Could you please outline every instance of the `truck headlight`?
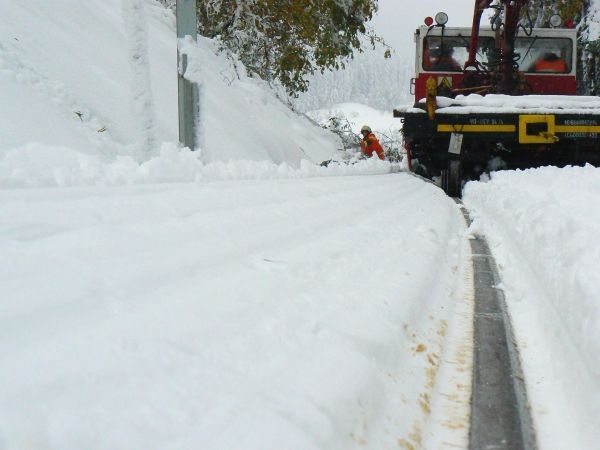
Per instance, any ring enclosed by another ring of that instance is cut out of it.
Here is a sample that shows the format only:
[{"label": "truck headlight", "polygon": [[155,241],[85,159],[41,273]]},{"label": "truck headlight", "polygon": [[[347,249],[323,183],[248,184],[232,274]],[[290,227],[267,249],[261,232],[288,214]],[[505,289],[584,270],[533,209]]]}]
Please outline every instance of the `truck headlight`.
[{"label": "truck headlight", "polygon": [[444,12],[440,12],[435,15],[435,20],[437,25],[444,26],[448,21],[448,15]]}]

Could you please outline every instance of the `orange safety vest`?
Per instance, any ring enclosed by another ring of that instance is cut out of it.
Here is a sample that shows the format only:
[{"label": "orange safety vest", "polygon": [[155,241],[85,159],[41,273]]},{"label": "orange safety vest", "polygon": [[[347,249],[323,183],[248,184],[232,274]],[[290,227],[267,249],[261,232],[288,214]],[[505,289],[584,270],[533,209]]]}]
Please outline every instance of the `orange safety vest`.
[{"label": "orange safety vest", "polygon": [[367,137],[362,140],[360,144],[362,153],[369,157],[372,157],[374,151],[380,159],[384,160],[384,152],[383,148],[374,134],[370,133]]},{"label": "orange safety vest", "polygon": [[534,68],[536,72],[561,73],[566,73],[567,69],[566,62],[562,59],[557,59],[552,61],[543,59],[536,63]]}]

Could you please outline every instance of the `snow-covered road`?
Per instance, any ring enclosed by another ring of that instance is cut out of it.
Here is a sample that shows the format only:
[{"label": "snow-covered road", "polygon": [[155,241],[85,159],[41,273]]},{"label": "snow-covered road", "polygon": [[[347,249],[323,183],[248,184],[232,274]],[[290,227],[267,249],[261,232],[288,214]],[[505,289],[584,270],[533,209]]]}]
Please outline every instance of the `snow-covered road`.
[{"label": "snow-covered road", "polygon": [[[320,161],[343,158],[340,139],[293,112],[263,83],[215,51],[219,43],[203,38],[189,55],[188,75],[203,85],[203,146],[193,153],[177,146],[177,45],[174,15],[156,0],[27,0],[0,3],[0,450],[190,449],[227,450],[437,449],[467,447],[472,353],[472,271],[466,235],[484,234],[495,256],[518,342],[540,450],[596,449],[600,440],[600,227],[600,169],[589,167],[494,173],[489,183],[468,182],[464,199],[475,221],[468,233],[457,206],[436,187],[404,173],[389,174],[398,167],[378,160],[321,168]],[[358,128],[367,123],[379,132],[389,128],[391,118],[356,105],[344,105]]]},{"label": "snow-covered road", "polygon": [[145,185],[137,186],[2,190],[0,194],[0,292],[0,448],[145,448],[266,449],[433,448],[443,442],[465,447],[467,441],[470,385],[470,285],[466,228],[458,207],[436,187],[406,174],[370,176]]},{"label": "snow-covered road", "polygon": [[472,349],[472,270],[467,238],[470,234],[485,235],[496,258],[520,350],[540,449],[593,448],[599,437],[595,422],[600,410],[597,352],[600,324],[597,266],[600,261],[597,199],[599,170],[589,167],[494,173],[492,182],[467,184],[464,200],[475,220],[467,233],[459,208],[436,187],[406,173],[325,177],[315,172],[282,172],[283,179],[215,181],[100,187],[0,189],[0,448],[172,449],[237,449],[466,448],[468,436]]}]

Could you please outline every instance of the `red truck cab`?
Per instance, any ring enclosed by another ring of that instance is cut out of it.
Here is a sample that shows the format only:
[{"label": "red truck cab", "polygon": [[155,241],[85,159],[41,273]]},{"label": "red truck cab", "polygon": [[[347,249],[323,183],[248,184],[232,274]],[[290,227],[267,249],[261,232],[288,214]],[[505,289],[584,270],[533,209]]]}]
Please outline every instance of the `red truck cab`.
[{"label": "red truck cab", "polygon": [[[576,95],[576,45],[577,31],[572,29],[554,29],[544,28],[532,30],[530,35],[517,36],[515,42],[515,63],[524,80],[530,94]],[[431,77],[437,80],[438,95],[452,96],[452,92],[462,87],[465,76],[463,69],[468,59],[471,28],[432,26],[422,26],[415,31],[416,54],[415,75],[413,83],[415,102],[426,97],[426,82]],[[498,49],[496,32],[489,28],[482,28],[479,33],[477,59],[482,65],[492,72]]]}]

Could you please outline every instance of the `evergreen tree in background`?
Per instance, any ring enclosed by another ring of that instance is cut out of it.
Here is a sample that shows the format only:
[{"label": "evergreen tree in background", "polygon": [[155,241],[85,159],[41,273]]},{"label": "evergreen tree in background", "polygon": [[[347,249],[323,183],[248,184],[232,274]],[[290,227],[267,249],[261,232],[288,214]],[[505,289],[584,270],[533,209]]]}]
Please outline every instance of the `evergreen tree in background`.
[{"label": "evergreen tree in background", "polygon": [[583,7],[583,18],[580,25],[581,33],[582,94],[600,95],[600,0],[585,0]]},{"label": "evergreen tree in background", "polygon": [[411,102],[412,96],[410,92],[410,80],[414,75],[413,48],[403,49],[403,53],[395,52],[391,58],[385,58],[380,51],[366,51],[358,55],[342,70],[315,74],[309,78],[310,88],[306,93],[302,93],[293,103],[297,109],[304,112],[328,107],[335,104],[352,102],[364,104],[377,109],[390,111],[402,104]]},{"label": "evergreen tree in background", "polygon": [[363,43],[367,42],[374,46],[380,40],[366,25],[377,9],[377,0],[198,0],[199,34],[218,40],[222,47],[240,60],[249,72],[267,81],[280,83],[290,95],[294,96],[308,89],[308,75],[324,70],[344,67],[344,62],[351,58],[355,51],[361,51]]}]

